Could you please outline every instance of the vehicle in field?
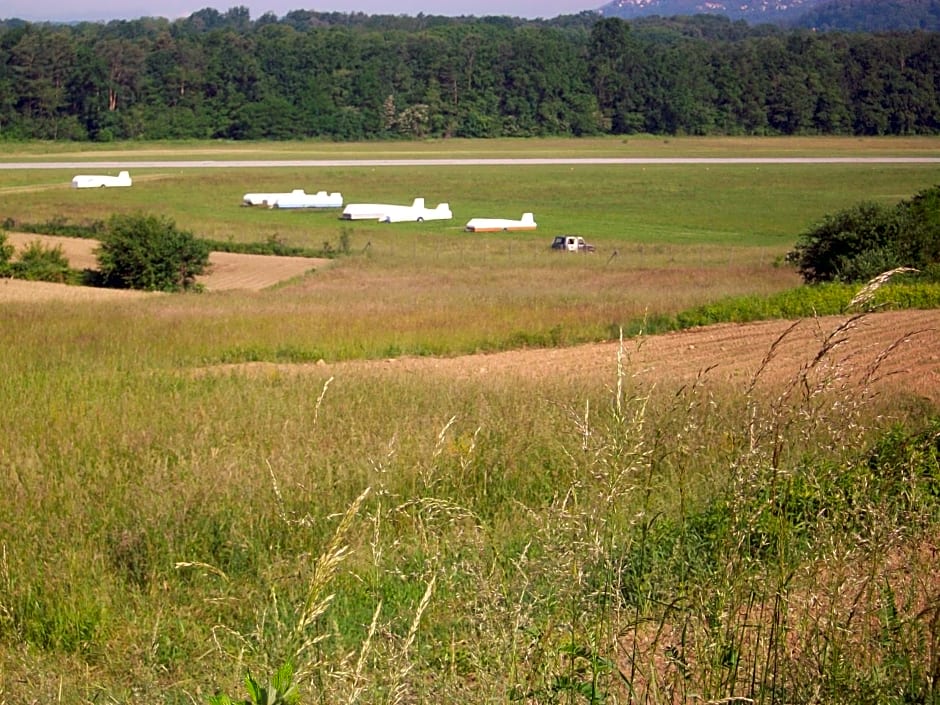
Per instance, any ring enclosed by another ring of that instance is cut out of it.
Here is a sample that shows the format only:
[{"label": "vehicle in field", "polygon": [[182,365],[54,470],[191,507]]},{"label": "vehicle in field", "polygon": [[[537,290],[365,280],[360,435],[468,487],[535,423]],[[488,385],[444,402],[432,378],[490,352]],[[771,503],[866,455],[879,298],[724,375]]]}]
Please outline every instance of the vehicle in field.
[{"label": "vehicle in field", "polygon": [[120,171],[118,176],[100,175],[77,175],[73,177],[71,184],[73,188],[92,188],[115,187],[130,187],[133,183],[128,171]]},{"label": "vehicle in field", "polygon": [[570,235],[560,235],[555,237],[551,245],[552,249],[557,251],[576,252],[595,252],[595,246],[589,243],[585,242],[584,238],[580,236]]},{"label": "vehicle in field", "polygon": [[537,226],[532,212],[527,212],[522,215],[522,218],[518,220],[499,218],[473,218],[465,225],[465,230],[473,232],[487,232],[516,231],[535,230]]}]

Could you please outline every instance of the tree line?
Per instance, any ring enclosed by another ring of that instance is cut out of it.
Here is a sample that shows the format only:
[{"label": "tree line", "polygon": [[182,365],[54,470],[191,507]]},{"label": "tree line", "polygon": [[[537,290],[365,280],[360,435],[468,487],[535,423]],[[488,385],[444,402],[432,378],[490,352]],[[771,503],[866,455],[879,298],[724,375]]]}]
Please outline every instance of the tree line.
[{"label": "tree line", "polygon": [[541,22],[501,17],[401,17],[295,11],[280,19],[269,13],[253,21],[244,7],[221,13],[207,8],[175,22],[160,18],[67,25],[6,21],[0,24],[0,139],[92,140],[139,139],[302,139],[357,140],[442,137],[565,136],[637,133],[711,135],[889,135],[936,134],[940,129],[940,34],[931,32],[869,33],[822,33],[744,24],[713,16],[627,21],[584,13]]}]

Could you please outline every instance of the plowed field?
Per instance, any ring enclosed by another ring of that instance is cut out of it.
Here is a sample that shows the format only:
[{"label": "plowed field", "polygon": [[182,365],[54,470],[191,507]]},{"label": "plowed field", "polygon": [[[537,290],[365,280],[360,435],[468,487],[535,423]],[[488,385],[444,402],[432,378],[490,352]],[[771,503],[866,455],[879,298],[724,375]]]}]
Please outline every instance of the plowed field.
[{"label": "plowed field", "polygon": [[[744,392],[751,385],[781,390],[799,384],[796,394],[831,388],[853,388],[877,392],[897,390],[940,404],[940,310],[869,313],[858,317],[824,317],[796,322],[778,320],[744,324],[724,324],[625,341],[620,358],[624,375],[640,385],[662,385],[670,387],[695,382],[727,384]],[[619,343],[601,343],[554,349],[524,350],[449,358],[409,357],[390,360],[307,365],[256,363],[219,368],[235,372],[254,373],[258,372],[335,374],[412,375],[418,380],[434,374],[451,380],[466,379],[509,381],[513,378],[532,380],[617,380]]]}]

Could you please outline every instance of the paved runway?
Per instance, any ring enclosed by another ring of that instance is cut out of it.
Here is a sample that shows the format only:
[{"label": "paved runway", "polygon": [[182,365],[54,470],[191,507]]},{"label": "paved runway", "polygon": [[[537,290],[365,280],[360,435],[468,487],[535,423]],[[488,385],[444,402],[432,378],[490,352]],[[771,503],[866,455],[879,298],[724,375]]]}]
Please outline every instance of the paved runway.
[{"label": "paved runway", "polygon": [[271,168],[294,167],[304,168],[331,167],[438,166],[616,165],[715,165],[752,164],[756,165],[787,164],[940,164],[940,157],[907,157],[903,156],[865,157],[732,157],[710,158],[688,157],[646,158],[494,158],[444,159],[335,159],[313,160],[136,160],[131,156],[121,161],[62,161],[0,162],[0,170],[53,169],[187,168]]}]

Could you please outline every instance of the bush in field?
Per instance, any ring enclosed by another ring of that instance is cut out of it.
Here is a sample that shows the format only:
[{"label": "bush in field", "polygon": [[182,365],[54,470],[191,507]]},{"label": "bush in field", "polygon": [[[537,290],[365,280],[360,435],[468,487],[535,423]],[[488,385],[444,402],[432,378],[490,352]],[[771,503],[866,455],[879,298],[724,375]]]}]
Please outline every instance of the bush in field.
[{"label": "bush in field", "polygon": [[831,281],[855,281],[869,279],[882,272],[902,266],[900,245],[901,220],[893,209],[869,202],[860,204],[827,217],[810,231],[804,234],[791,256],[796,262],[804,281],[811,283]]},{"label": "bush in field", "polygon": [[8,267],[10,259],[13,255],[14,249],[13,245],[7,242],[7,236],[5,232],[0,231],[0,274],[6,274],[8,271]]},{"label": "bush in field", "polygon": [[208,264],[209,246],[188,232],[179,230],[171,220],[157,215],[112,215],[97,252],[99,267],[106,285],[124,288],[171,292],[192,289],[195,285],[195,277],[204,272]]},{"label": "bush in field", "polygon": [[935,274],[940,264],[940,185],[916,194],[910,201],[902,202],[898,207],[904,218],[904,226],[905,238],[915,266]]},{"label": "bush in field", "polygon": [[830,216],[802,236],[788,258],[796,263],[806,283],[833,281],[862,281],[870,279],[885,271],[901,267],[911,267],[932,272],[940,260],[940,186],[935,186],[892,208],[869,202],[859,204]]},{"label": "bush in field", "polygon": [[48,220],[38,223],[22,222],[9,217],[4,219],[2,227],[7,230],[14,230],[22,232],[82,238],[99,238],[106,228],[106,222],[99,220],[83,223],[69,223],[65,216],[57,215]]},{"label": "bush in field", "polygon": [[37,240],[28,244],[15,261],[8,265],[8,270],[13,277],[33,281],[42,281],[64,283],[70,279],[71,271],[68,260],[63,251],[61,246],[47,247]]},{"label": "bush in field", "polygon": [[61,246],[46,247],[38,240],[31,243],[14,259],[15,247],[7,242],[7,236],[5,232],[0,231],[0,275],[13,277],[19,279],[65,283],[73,277],[68,260],[64,254]]}]

